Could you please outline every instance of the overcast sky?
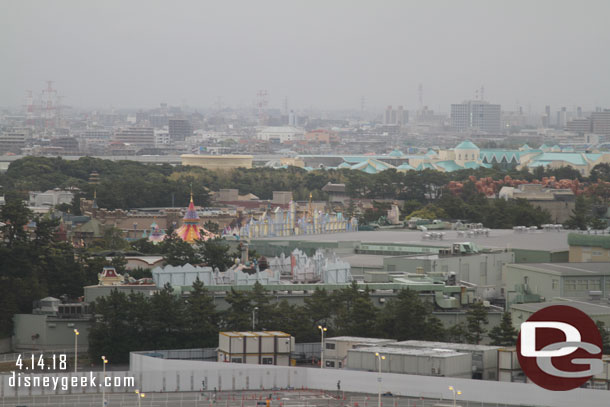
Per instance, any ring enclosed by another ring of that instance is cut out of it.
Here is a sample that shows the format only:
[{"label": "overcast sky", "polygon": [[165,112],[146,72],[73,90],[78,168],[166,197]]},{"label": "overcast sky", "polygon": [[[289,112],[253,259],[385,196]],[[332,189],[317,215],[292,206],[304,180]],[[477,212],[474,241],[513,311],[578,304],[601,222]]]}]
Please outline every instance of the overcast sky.
[{"label": "overcast sky", "polygon": [[411,109],[418,107],[418,84],[423,83],[425,105],[448,112],[450,104],[474,98],[476,89],[484,85],[486,100],[502,104],[503,110],[513,110],[518,103],[526,110],[543,111],[544,105],[591,108],[597,106],[610,107],[610,1],[519,0],[445,1],[322,0],[166,1],[57,1],[0,0],[0,105],[23,105],[26,89],[39,94],[47,80],[53,80],[66,105],[89,107],[156,107],[160,102],[209,108],[221,97],[224,105],[252,106],[258,89],[268,90],[270,107],[282,107],[285,96],[291,108],[359,108],[363,95],[369,108],[402,104]]}]

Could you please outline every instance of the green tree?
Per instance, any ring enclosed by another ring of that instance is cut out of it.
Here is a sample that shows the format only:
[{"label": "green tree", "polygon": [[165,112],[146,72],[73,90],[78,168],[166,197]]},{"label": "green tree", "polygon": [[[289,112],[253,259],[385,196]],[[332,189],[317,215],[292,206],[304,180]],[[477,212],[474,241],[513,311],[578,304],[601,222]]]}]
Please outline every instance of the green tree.
[{"label": "green tree", "polygon": [[219,234],[220,230],[219,229],[219,225],[211,220],[204,223],[203,227],[210,232],[215,234]]},{"label": "green tree", "polygon": [[602,340],[602,353],[605,354],[610,354],[610,334],[604,322],[602,321],[597,320],[596,325],[600,333]]},{"label": "green tree", "polygon": [[199,260],[194,248],[188,243],[184,241],[174,233],[170,233],[160,245],[160,249],[167,264],[174,266],[181,266],[187,264],[198,264]]},{"label": "green tree", "polygon": [[397,293],[396,297],[387,302],[383,311],[379,316],[377,323],[378,327],[377,331],[387,338],[394,338],[400,340],[407,340],[411,339],[422,340],[442,340],[445,335],[443,328],[438,319],[432,315],[432,305],[428,303],[424,303],[416,292],[412,290],[404,289]]},{"label": "green tree", "polygon": [[200,240],[196,241],[196,252],[200,259],[200,261],[215,269],[217,268],[221,271],[224,271],[235,262],[229,252],[230,248],[225,239],[219,238],[211,239],[206,241]]},{"label": "green tree", "polygon": [[591,207],[589,202],[584,195],[578,195],[576,199],[575,206],[569,219],[565,222],[564,226],[570,229],[575,229],[586,230],[588,225],[590,221],[590,217],[589,215]]},{"label": "green tree", "polygon": [[252,322],[251,320],[253,307],[250,302],[250,297],[246,291],[236,291],[232,286],[229,292],[228,290],[225,300],[229,305],[229,308],[223,312],[221,316],[223,329],[227,330],[242,331],[247,331],[252,329]]},{"label": "green tree", "polygon": [[496,326],[489,332],[489,336],[491,340],[492,345],[501,346],[515,346],[517,341],[518,331],[513,327],[511,315],[509,312],[504,312],[502,318],[500,325]]},{"label": "green tree", "polygon": [[466,313],[468,333],[467,336],[468,343],[479,344],[487,330],[483,326],[488,324],[488,311],[481,301],[476,303],[472,304],[470,308]]},{"label": "green tree", "polygon": [[209,293],[202,282],[197,278],[193,284],[186,303],[185,315],[186,321],[187,337],[186,341],[188,347],[196,348],[216,346],[218,340],[218,325],[219,321],[213,297]]},{"label": "green tree", "polygon": [[0,229],[2,235],[6,241],[8,247],[12,247],[17,242],[25,242],[27,238],[26,226],[33,217],[33,213],[26,207],[24,202],[20,200],[8,200],[0,209],[0,221],[5,224]]}]

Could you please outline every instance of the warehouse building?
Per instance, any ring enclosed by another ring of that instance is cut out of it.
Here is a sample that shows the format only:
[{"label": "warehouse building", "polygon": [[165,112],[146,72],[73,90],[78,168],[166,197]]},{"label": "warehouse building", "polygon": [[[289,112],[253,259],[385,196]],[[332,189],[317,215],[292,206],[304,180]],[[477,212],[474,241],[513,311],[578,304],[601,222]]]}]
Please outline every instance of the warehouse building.
[{"label": "warehouse building", "polygon": [[503,277],[506,285],[507,301],[508,305],[515,303],[531,301],[519,299],[519,292],[526,292],[538,296],[543,300],[549,300],[560,297],[587,300],[593,296],[605,298],[610,297],[610,262],[600,263],[587,262],[585,263],[548,263],[526,264],[510,264],[504,266]]},{"label": "warehouse building", "polygon": [[501,347],[483,345],[455,343],[437,342],[413,340],[406,340],[408,341],[396,342],[387,344],[386,347],[393,347],[409,349],[435,349],[450,350],[462,353],[468,353],[472,356],[471,377],[474,379],[493,380],[497,380],[498,358],[498,352]]},{"label": "warehouse building", "polygon": [[379,372],[379,362],[381,362],[381,372],[431,376],[439,376],[461,378],[471,378],[472,357],[470,353],[459,352],[443,349],[426,349],[383,347],[367,347],[348,350],[347,363],[347,368],[353,370],[359,370]]}]

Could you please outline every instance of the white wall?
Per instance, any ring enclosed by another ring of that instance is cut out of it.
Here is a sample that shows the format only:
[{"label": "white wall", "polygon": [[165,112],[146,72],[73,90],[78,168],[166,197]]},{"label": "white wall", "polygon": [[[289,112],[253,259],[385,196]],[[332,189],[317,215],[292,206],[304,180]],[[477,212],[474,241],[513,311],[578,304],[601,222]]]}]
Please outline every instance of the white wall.
[{"label": "white wall", "polygon": [[[220,390],[267,389],[274,387],[287,387],[315,389],[334,391],[340,379],[342,390],[350,392],[377,393],[377,373],[334,369],[320,369],[297,367],[260,366],[239,364],[159,359],[132,353],[130,366],[138,384],[138,376],[142,381],[142,388],[146,391],[174,391],[178,388],[183,391],[200,390],[201,380],[205,379],[209,391],[216,387]],[[533,384],[498,382],[451,378],[382,373],[382,391],[390,391],[396,395],[416,397],[443,398],[448,399],[453,397],[447,387],[454,386],[463,392],[463,399],[479,402],[553,406],[562,407],[596,407],[607,405],[610,398],[610,391],[579,389],[566,392],[554,392],[543,389]]]}]

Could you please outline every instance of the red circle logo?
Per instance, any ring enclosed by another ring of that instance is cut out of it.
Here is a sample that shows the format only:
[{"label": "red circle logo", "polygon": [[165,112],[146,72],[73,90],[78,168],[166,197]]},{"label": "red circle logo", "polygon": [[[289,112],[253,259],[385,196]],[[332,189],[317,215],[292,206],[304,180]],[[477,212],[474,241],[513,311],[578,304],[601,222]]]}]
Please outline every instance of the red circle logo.
[{"label": "red circle logo", "polygon": [[526,322],[522,324],[517,343],[518,360],[524,373],[531,381],[548,390],[561,391],[569,390],[579,387],[602,369],[602,339],[596,324],[583,312],[571,306],[556,305],[544,308],[534,313]]}]

